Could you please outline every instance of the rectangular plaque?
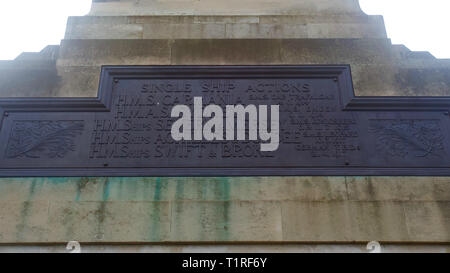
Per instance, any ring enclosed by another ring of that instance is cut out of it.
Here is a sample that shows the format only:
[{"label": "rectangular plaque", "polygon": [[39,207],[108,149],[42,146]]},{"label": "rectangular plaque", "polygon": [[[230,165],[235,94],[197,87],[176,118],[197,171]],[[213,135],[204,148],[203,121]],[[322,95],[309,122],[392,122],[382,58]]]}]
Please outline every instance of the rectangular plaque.
[{"label": "rectangular plaque", "polygon": [[354,97],[350,68],[346,65],[329,66],[106,66],[102,68],[98,98],[9,98],[0,100],[0,176],[175,176],[322,175],[450,175],[449,136],[450,97]]}]

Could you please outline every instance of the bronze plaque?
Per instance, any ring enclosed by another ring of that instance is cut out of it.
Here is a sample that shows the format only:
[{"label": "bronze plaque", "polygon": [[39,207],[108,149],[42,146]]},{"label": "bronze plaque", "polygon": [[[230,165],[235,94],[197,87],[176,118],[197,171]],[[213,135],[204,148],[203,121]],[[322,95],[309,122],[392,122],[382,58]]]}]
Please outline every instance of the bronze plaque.
[{"label": "bronze plaque", "polygon": [[450,99],[446,97],[354,97],[350,67],[345,65],[330,66],[195,66],[103,67],[98,98],[32,98],[0,99],[0,111],[2,115],[0,137],[0,176],[180,176],[315,175],[450,175],[449,118]]}]

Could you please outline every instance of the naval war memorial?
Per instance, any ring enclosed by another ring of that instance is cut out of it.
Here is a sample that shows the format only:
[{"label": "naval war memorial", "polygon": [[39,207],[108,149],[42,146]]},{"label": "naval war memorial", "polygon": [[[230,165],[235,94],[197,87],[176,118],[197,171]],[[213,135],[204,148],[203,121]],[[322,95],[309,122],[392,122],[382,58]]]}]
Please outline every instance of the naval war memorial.
[{"label": "naval war memorial", "polygon": [[23,53],[12,61],[0,61],[0,251],[64,251],[68,241],[79,241],[86,252],[117,251],[171,252],[192,251],[259,252],[367,252],[366,246],[369,241],[380,241],[384,252],[409,251],[450,252],[450,60],[438,59],[427,52],[415,52],[402,45],[393,45],[387,35],[382,16],[367,15],[361,9],[357,0],[94,0],[89,15],[68,18],[65,36],[59,45],[51,45],[36,53]]}]

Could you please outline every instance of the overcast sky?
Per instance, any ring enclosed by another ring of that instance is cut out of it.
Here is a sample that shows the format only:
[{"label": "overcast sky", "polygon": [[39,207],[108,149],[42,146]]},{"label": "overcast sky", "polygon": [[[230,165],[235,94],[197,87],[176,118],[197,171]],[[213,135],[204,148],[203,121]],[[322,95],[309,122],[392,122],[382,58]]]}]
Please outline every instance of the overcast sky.
[{"label": "overcast sky", "polygon": [[[58,44],[64,35],[66,19],[70,15],[85,15],[89,11],[91,0],[0,0],[0,59],[12,59],[22,52],[27,51],[39,51],[47,45],[52,44]],[[394,44],[404,44],[412,50],[429,51],[438,58],[450,58],[450,0],[360,0],[361,7],[367,14],[380,14],[384,15],[387,31]]]}]

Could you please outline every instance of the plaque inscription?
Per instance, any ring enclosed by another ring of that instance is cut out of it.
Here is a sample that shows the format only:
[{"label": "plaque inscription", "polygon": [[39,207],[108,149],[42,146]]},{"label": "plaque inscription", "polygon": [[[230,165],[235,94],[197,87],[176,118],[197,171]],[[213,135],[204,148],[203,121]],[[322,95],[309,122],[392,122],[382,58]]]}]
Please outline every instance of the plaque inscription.
[{"label": "plaque inscription", "polygon": [[349,66],[179,66],[115,67],[107,66],[102,68],[99,98],[11,99],[0,100],[2,118],[0,136],[0,176],[181,176],[290,175],[450,175],[449,134],[449,117],[450,99],[446,97],[354,97]]}]

